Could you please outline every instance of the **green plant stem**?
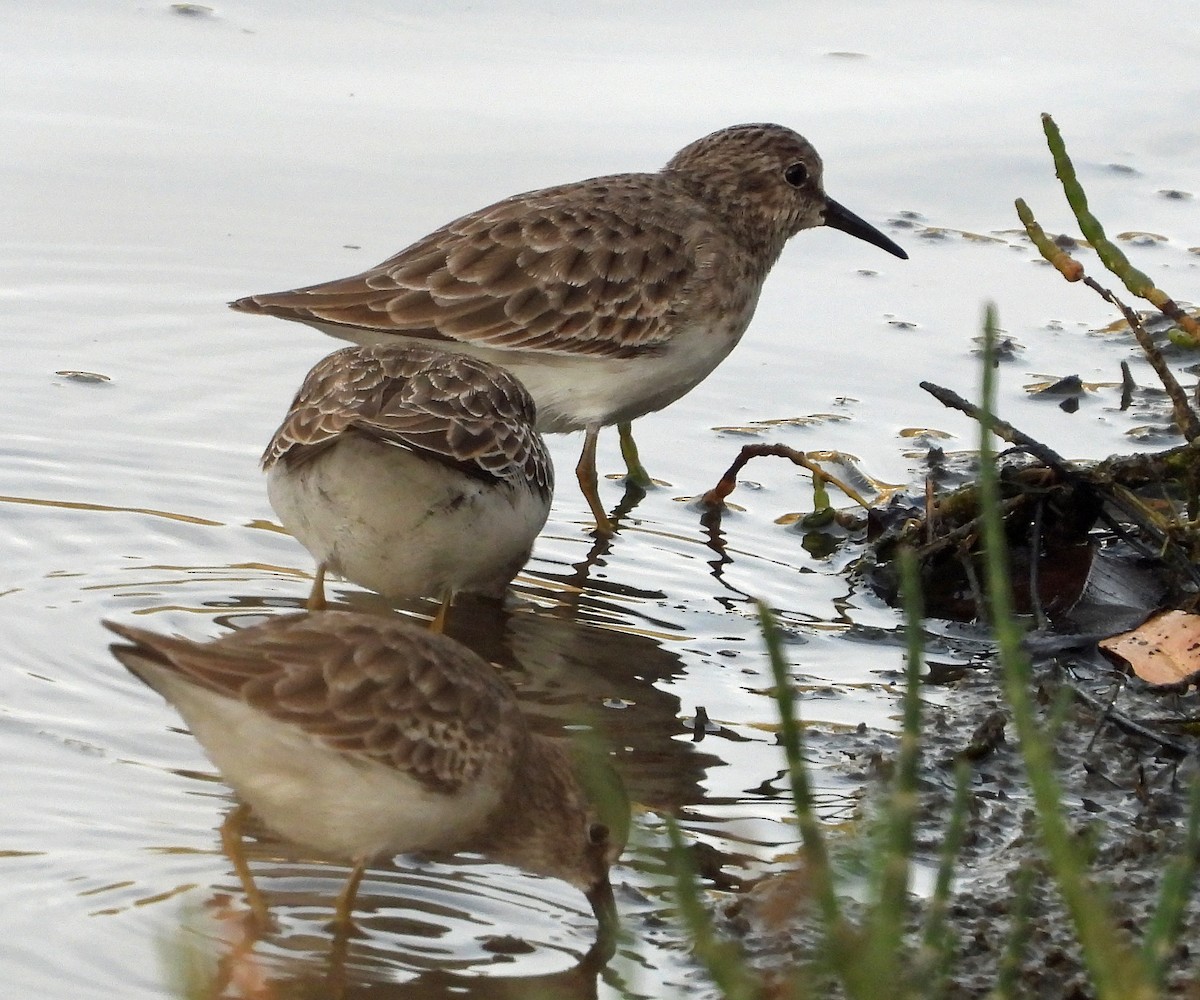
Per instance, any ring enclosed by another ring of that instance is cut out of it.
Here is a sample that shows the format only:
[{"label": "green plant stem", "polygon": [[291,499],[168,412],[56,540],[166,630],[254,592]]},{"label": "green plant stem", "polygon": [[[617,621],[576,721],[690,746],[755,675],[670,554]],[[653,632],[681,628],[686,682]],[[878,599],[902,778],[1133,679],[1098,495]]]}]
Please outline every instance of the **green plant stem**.
[{"label": "green plant stem", "polygon": [[1057,175],[1084,237],[1093,247],[1106,268],[1120,279],[1131,293],[1148,301],[1171,318],[1195,341],[1200,339],[1200,324],[1185,312],[1164,292],[1156,287],[1147,275],[1134,267],[1120,249],[1108,239],[1100,222],[1089,210],[1086,193],[1079,182],[1058,127],[1049,114],[1042,114],[1043,128],[1055,165]]},{"label": "green plant stem", "polygon": [[1150,969],[1157,987],[1163,987],[1169,960],[1182,922],[1187,902],[1196,878],[1198,860],[1200,856],[1200,779],[1194,779],[1191,790],[1186,834],[1179,856],[1169,864],[1163,876],[1159,902],[1143,940],[1142,955]]},{"label": "green plant stem", "polygon": [[812,791],[803,754],[803,734],[796,716],[796,700],[789,669],[782,650],[782,641],[772,611],[760,600],[756,607],[774,682],[774,694],[780,717],[780,741],[784,751],[799,830],[805,850],[807,866],[813,881],[814,891],[831,944],[836,947],[844,932],[843,917],[835,891],[829,855],[820,824],[815,812]]},{"label": "green plant stem", "polygon": [[731,942],[721,940],[714,934],[711,918],[701,898],[697,873],[691,862],[680,828],[673,818],[668,817],[666,823],[670,847],[669,862],[674,881],[675,892],[682,922],[692,941],[694,954],[704,966],[725,1000],[755,1000],[760,994],[759,984],[739,951]]},{"label": "green plant stem", "polygon": [[1130,292],[1141,297],[1154,286],[1148,276],[1133,267],[1124,253],[1108,239],[1102,225],[1089,208],[1086,193],[1079,181],[1058,127],[1049,114],[1042,114],[1043,129],[1055,164],[1056,174],[1061,183],[1068,202],[1080,226],[1084,237],[1096,251],[1105,267],[1123,280]]},{"label": "green plant stem", "polygon": [[1006,697],[1009,702],[1035,804],[1041,836],[1062,895],[1080,941],[1086,963],[1099,996],[1108,1000],[1149,1000],[1156,995],[1142,961],[1117,934],[1107,899],[1088,882],[1083,853],[1074,842],[1062,811],[1060,786],[1054,774],[1054,761],[1050,745],[1039,730],[1030,693],[1031,673],[1029,660],[1021,647],[1021,636],[1013,614],[1004,531],[999,514],[999,495],[990,422],[995,409],[996,386],[995,345],[999,329],[994,306],[989,305],[986,312],[982,399],[982,409],[986,419],[981,424],[980,463],[980,487],[989,596]]},{"label": "green plant stem", "polygon": [[942,847],[933,895],[930,901],[924,934],[924,945],[932,960],[931,978],[929,996],[934,998],[943,996],[953,962],[954,938],[947,925],[946,916],[948,909],[955,865],[965,836],[971,766],[964,760],[960,760],[955,770],[955,791],[952,808]]},{"label": "green plant stem", "polygon": [[1055,243],[1044,231],[1023,199],[1017,198],[1015,202],[1016,211],[1025,228],[1027,234],[1044,259],[1051,264],[1070,282],[1080,281],[1084,276],[1084,270],[1081,264]]},{"label": "green plant stem", "polygon": [[911,859],[914,847],[914,827],[919,804],[918,789],[921,713],[919,672],[923,657],[923,607],[916,558],[911,549],[904,547],[898,555],[906,623],[907,649],[902,729],[891,795],[883,819],[883,841],[879,854],[878,887],[873,911],[865,966],[876,976],[882,975],[897,988],[906,975],[900,964],[903,948],[904,921],[908,906]]},{"label": "green plant stem", "polygon": [[1026,953],[1031,931],[1031,899],[1034,877],[1033,867],[1026,863],[1017,870],[1014,881],[1012,900],[1009,910],[1010,923],[1008,940],[1000,959],[996,983],[990,996],[992,1000],[1017,1000],[1021,995],[1018,987],[1021,965]]},{"label": "green plant stem", "polygon": [[1120,311],[1147,359],[1160,379],[1170,398],[1176,423],[1190,443],[1200,438],[1200,421],[1190,405],[1187,394],[1180,385],[1153,339],[1144,327],[1138,314],[1107,289],[1085,274],[1082,265],[1054,243],[1044,232],[1024,200],[1019,198],[1015,202],[1017,213],[1031,239],[1043,257],[1072,282],[1081,281]]}]

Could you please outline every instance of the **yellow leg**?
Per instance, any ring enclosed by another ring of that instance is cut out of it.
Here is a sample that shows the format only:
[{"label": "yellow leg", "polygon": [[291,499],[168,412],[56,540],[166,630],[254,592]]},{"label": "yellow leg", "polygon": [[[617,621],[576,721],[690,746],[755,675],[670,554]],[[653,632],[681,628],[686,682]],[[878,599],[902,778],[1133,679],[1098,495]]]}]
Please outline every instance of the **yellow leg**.
[{"label": "yellow leg", "polygon": [[362,858],[356,862],[336,902],[334,921],[335,933],[341,936],[348,936],[354,933],[355,927],[353,920],[354,903],[368,864],[368,859]]},{"label": "yellow leg", "polygon": [[582,492],[589,505],[596,522],[596,532],[602,535],[612,535],[613,525],[601,504],[598,493],[598,476],[596,466],[596,449],[599,429],[599,425],[589,425],[586,429],[583,449],[575,471]]},{"label": "yellow leg", "polygon": [[270,919],[267,904],[253,877],[243,851],[242,824],[249,812],[249,807],[243,803],[239,805],[227,815],[221,826],[220,832],[222,845],[225,853],[232,863],[241,883],[253,916],[259,927],[265,930],[269,925]]},{"label": "yellow leg", "polygon": [[329,960],[329,966],[326,978],[326,997],[330,1000],[345,1000],[346,994],[346,964],[349,941],[349,936],[345,934],[335,933],[332,943]]},{"label": "yellow leg", "polygon": [[327,565],[323,562],[318,565],[310,595],[306,603],[307,610],[312,611],[323,610],[327,607],[324,590],[324,583]]},{"label": "yellow leg", "polygon": [[655,484],[640,461],[637,445],[632,435],[631,422],[618,423],[618,429],[621,452],[626,464],[627,471],[626,482],[646,490]]},{"label": "yellow leg", "polygon": [[437,613],[429,626],[431,631],[439,633],[444,633],[449,610],[455,595],[451,592],[445,595]]}]

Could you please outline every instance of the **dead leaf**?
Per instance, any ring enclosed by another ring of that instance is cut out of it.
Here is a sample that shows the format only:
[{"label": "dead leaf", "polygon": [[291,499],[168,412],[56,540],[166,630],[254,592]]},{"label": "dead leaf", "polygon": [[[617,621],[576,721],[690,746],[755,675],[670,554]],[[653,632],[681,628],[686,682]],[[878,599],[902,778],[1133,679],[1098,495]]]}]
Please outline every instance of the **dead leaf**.
[{"label": "dead leaf", "polygon": [[1128,663],[1137,676],[1151,685],[1160,686],[1182,684],[1200,675],[1200,616],[1179,611],[1170,611],[1149,620],[1136,629],[1101,641],[1099,645],[1102,650]]},{"label": "dead leaf", "polygon": [[743,898],[745,912],[755,929],[776,932],[785,931],[793,927],[811,906],[813,894],[813,879],[802,859],[800,865],[796,869],[768,875],[758,881]]}]

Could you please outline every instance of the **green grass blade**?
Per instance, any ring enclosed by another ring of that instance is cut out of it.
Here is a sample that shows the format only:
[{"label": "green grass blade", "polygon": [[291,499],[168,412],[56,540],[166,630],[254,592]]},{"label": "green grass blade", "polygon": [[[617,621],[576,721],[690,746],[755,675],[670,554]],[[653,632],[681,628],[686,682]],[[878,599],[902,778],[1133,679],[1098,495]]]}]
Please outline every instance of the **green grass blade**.
[{"label": "green grass blade", "polygon": [[955,792],[950,816],[943,842],[933,894],[929,903],[923,940],[926,953],[930,956],[931,976],[929,997],[936,998],[944,995],[954,960],[955,937],[946,920],[953,881],[954,869],[965,837],[971,775],[971,766],[965,761],[959,761],[955,773]]},{"label": "green grass blade", "polygon": [[919,805],[918,780],[921,717],[920,670],[923,659],[923,611],[916,556],[906,547],[898,556],[906,624],[907,648],[902,730],[891,792],[881,821],[882,831],[875,860],[877,886],[870,921],[865,965],[873,978],[898,986],[906,976],[902,965],[904,928],[907,911],[916,818]]},{"label": "green grass blade", "polygon": [[673,818],[668,817],[666,823],[670,847],[668,859],[681,921],[692,942],[694,953],[726,1000],[755,1000],[761,992],[756,978],[747,965],[735,943],[718,938],[714,931],[711,917],[701,897],[698,876],[692,863],[679,826]]},{"label": "green grass blade", "polygon": [[1021,996],[1019,989],[1019,976],[1032,930],[1031,912],[1032,908],[1031,898],[1034,879],[1034,868],[1028,864],[1023,864],[1016,872],[1010,916],[1009,936],[999,962],[996,984],[990,996],[991,1000],[1018,1000]]},{"label": "green grass blade", "polygon": [[1157,986],[1164,985],[1167,968],[1182,922],[1187,903],[1196,879],[1197,863],[1200,858],[1200,778],[1192,782],[1186,832],[1180,855],[1168,865],[1163,877],[1158,905],[1143,939],[1142,955]]},{"label": "green grass blade", "polygon": [[773,689],[780,720],[779,738],[784,752],[798,825],[806,855],[806,860],[814,882],[814,892],[827,930],[832,932],[841,926],[842,915],[835,891],[829,854],[819,820],[816,815],[811,785],[803,755],[804,745],[802,730],[797,718],[796,699],[789,668],[783,653],[782,641],[772,613],[764,603],[758,601],[757,610],[773,679]]},{"label": "green grass blade", "polygon": [[990,422],[995,409],[996,383],[995,349],[998,327],[994,305],[986,311],[980,454],[980,489],[989,596],[1006,697],[1010,705],[1039,822],[1041,837],[1059,888],[1083,950],[1084,959],[1099,996],[1107,1000],[1149,1000],[1156,995],[1144,964],[1117,932],[1106,897],[1089,883],[1081,850],[1076,848],[1063,813],[1061,789],[1055,776],[1052,748],[1038,727],[1030,693],[1031,673],[1029,659],[1021,647],[1021,637],[1012,609],[1004,529],[999,512],[999,495]]}]

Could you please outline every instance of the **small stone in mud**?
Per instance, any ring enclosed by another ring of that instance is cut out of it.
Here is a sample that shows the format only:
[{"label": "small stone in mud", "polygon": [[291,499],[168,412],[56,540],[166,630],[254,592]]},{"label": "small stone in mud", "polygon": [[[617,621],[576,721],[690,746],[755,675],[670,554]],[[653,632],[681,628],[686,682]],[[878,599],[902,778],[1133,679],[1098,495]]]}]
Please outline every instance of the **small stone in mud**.
[{"label": "small stone in mud", "polygon": [[987,755],[1005,743],[1005,729],[1007,722],[1007,714],[1002,711],[995,711],[988,715],[984,720],[975,730],[968,745],[963,749],[961,756],[970,760],[977,760]]},{"label": "small stone in mud", "polygon": [[500,935],[487,938],[481,942],[482,949],[496,955],[504,955],[531,954],[535,949],[529,942],[511,935]]}]

